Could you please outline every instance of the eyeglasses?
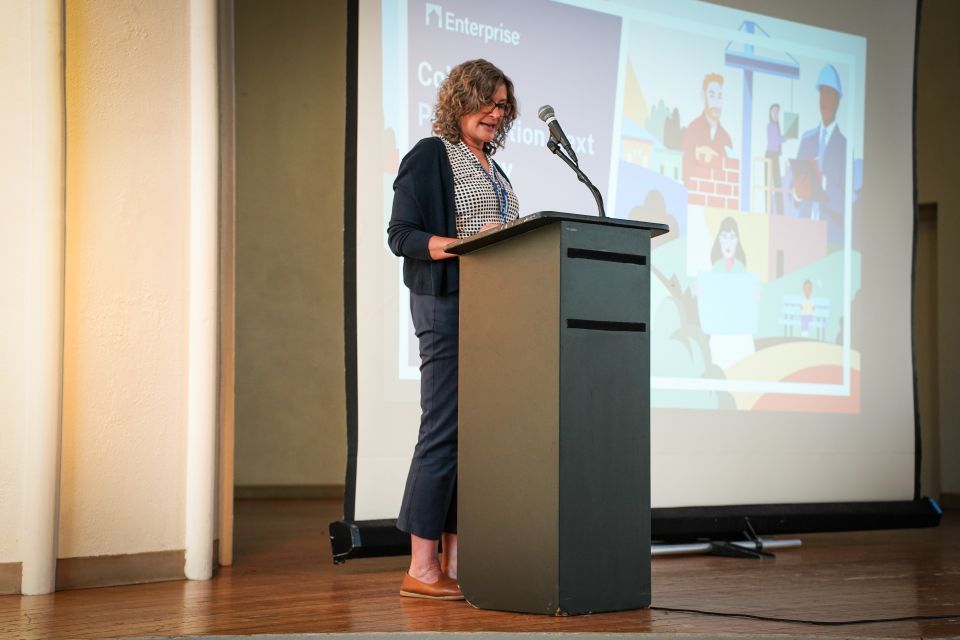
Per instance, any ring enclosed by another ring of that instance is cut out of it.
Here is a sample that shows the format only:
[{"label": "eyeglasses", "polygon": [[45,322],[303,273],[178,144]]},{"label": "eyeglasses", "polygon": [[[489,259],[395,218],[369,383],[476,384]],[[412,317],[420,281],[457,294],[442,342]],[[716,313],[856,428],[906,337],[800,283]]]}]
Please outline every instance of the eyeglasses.
[{"label": "eyeglasses", "polygon": [[499,109],[501,114],[505,115],[509,113],[511,107],[509,103],[504,101],[505,102],[492,102],[488,103],[481,108],[481,111],[486,114],[491,114],[494,110]]}]

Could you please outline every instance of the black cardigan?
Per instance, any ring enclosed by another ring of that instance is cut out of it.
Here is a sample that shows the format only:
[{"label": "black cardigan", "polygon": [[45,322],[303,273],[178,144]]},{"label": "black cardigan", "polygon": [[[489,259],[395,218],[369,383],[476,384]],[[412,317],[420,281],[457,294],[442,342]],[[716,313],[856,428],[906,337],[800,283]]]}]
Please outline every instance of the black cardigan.
[{"label": "black cardigan", "polygon": [[[419,141],[402,160],[394,184],[394,197],[391,218],[387,226],[388,246],[395,255],[403,257],[403,282],[414,294],[449,295],[459,290],[459,270],[458,257],[435,261],[430,258],[428,243],[431,236],[456,238],[456,211],[453,172],[442,140],[438,137],[428,137]],[[507,179],[501,168],[493,162],[497,171]]]}]

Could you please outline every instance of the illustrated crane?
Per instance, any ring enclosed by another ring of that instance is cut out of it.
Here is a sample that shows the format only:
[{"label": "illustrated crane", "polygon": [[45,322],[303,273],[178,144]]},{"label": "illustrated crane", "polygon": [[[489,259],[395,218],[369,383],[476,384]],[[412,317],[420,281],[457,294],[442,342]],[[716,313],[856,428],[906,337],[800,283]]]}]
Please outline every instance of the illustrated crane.
[{"label": "illustrated crane", "polygon": [[[743,51],[732,50],[732,46],[736,43],[732,41],[727,44],[725,51],[725,62],[726,66],[742,69],[744,74],[743,81],[742,143],[744,159],[741,163],[740,184],[741,210],[750,211],[751,156],[752,134],[751,122],[753,109],[753,84],[754,72],[778,76],[795,80],[799,78],[800,65],[794,57],[787,52],[788,61],[773,58],[756,54],[754,44],[743,44]],[[758,31],[769,38],[769,34],[753,21],[743,21],[738,30],[752,35]]]}]

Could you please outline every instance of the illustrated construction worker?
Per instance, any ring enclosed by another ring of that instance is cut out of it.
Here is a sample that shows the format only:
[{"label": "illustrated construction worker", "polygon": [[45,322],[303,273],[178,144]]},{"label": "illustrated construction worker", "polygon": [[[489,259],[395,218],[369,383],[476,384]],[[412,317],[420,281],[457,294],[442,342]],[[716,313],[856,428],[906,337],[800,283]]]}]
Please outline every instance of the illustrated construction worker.
[{"label": "illustrated construction worker", "polygon": [[843,94],[839,73],[833,65],[827,64],[819,71],[816,87],[819,93],[819,102],[821,121],[818,126],[805,132],[801,138],[796,160],[793,164],[793,196],[798,207],[800,217],[826,221],[828,225],[828,245],[843,246],[844,214],[847,142],[836,121],[836,117]]},{"label": "illustrated construction worker", "polygon": [[702,85],[702,95],[704,103],[703,112],[688,125],[684,133],[683,142],[683,167],[685,179],[694,176],[694,167],[720,167],[723,159],[732,147],[732,142],[729,134],[720,123],[723,100],[723,77],[715,72],[705,75]]}]

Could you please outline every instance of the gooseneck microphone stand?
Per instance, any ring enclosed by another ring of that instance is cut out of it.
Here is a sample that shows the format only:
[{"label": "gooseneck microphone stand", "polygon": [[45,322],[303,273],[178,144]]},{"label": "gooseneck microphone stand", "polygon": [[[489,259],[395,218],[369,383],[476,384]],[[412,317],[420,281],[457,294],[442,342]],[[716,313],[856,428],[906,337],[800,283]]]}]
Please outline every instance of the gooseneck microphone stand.
[{"label": "gooseneck microphone stand", "polygon": [[579,167],[577,163],[573,162],[564,152],[557,141],[552,135],[547,143],[548,149],[563,160],[576,174],[579,181],[585,184],[595,198],[600,217],[606,217],[602,197],[599,191],[582,171]]}]

